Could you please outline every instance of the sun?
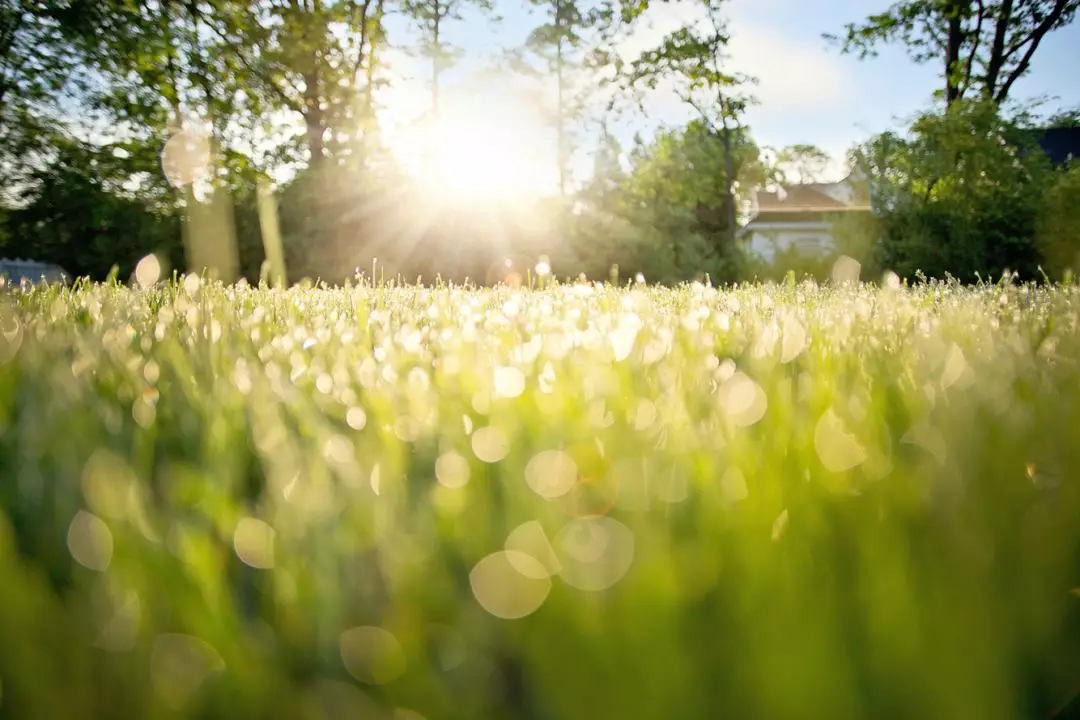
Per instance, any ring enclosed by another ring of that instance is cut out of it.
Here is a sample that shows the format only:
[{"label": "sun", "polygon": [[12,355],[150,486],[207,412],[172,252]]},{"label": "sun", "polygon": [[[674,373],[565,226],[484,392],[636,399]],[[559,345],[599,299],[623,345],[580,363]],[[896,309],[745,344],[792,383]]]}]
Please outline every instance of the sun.
[{"label": "sun", "polygon": [[399,138],[395,150],[402,163],[427,194],[444,199],[473,204],[512,204],[551,194],[556,187],[551,133],[544,128],[537,110],[527,102],[516,102],[513,93],[500,96],[487,94],[464,97],[446,105],[434,120],[430,116]]}]

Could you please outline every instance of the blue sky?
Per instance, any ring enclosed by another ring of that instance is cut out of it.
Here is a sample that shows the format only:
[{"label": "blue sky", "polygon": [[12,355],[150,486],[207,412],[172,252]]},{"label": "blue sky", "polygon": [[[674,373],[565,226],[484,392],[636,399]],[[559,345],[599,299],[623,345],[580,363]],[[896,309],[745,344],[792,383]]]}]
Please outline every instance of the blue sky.
[{"label": "blue sky", "polygon": [[[822,38],[824,32],[838,32],[846,22],[855,21],[889,6],[889,0],[731,0],[729,6],[732,65],[760,80],[753,92],[760,102],[745,117],[758,144],[780,146],[801,143],[816,144],[837,158],[832,172],[839,172],[845,151],[871,134],[902,125],[904,118],[927,106],[940,81],[938,67],[914,65],[900,47],[884,48],[877,58],[860,61],[855,57],[842,55]],[[496,29],[468,12],[465,20],[447,28],[447,36],[464,51],[465,57],[443,83],[449,88],[495,62],[500,48],[519,45],[541,16],[529,13],[519,2],[501,1],[495,6],[504,19]],[[1013,94],[1018,101],[1050,96],[1046,109],[1080,106],[1080,84],[1075,77],[1080,61],[1080,22],[1046,37],[1035,57],[1031,73],[1017,84]],[[636,129],[682,123],[692,115],[671,94],[659,90],[647,98],[648,116],[624,121],[619,129],[625,138]],[[649,12],[647,26],[635,40],[644,46],[687,20],[689,3],[657,3]],[[416,76],[401,86],[403,92],[412,92],[414,100],[424,97],[425,66],[402,60],[394,68]],[[577,162],[583,171],[587,157]]]}]

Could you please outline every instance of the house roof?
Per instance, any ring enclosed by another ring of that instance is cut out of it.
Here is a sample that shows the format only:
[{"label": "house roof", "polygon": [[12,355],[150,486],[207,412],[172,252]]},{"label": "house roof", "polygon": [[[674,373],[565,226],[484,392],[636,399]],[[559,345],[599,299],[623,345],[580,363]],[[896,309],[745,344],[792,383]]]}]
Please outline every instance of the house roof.
[{"label": "house roof", "polygon": [[759,213],[770,212],[802,212],[829,209],[833,210],[844,209],[846,205],[827,195],[821,188],[820,184],[787,185],[775,192],[757,192],[757,205]]},{"label": "house roof", "polygon": [[776,212],[771,210],[763,210],[755,215],[747,224],[766,223],[788,223],[792,224],[829,222],[832,214],[841,212],[860,211],[869,212],[869,208],[842,206],[838,207],[813,210]]},{"label": "house roof", "polygon": [[828,214],[855,211],[866,211],[870,209],[869,199],[866,195],[865,188],[861,188],[858,183],[851,183],[852,177],[848,177],[836,183],[808,183],[783,186],[774,192],[756,191],[752,216],[745,227],[749,227],[756,222],[823,222]]}]

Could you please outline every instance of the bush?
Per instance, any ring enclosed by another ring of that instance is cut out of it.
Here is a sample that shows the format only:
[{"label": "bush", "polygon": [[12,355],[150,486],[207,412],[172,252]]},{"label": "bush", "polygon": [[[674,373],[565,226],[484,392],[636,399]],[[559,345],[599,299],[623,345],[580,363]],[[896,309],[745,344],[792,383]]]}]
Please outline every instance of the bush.
[{"label": "bush", "polygon": [[1074,163],[1067,171],[1059,174],[1053,186],[1047,191],[1041,214],[1038,219],[1038,246],[1045,259],[1047,272],[1056,278],[1064,278],[1071,273],[1074,277],[1080,270],[1080,164]]},{"label": "bush", "polygon": [[878,259],[882,267],[909,278],[920,272],[932,278],[951,275],[969,283],[980,277],[999,277],[1008,269],[1027,279],[1039,278],[1039,256],[1035,239],[1036,223],[1045,193],[1055,180],[1048,160],[1020,125],[1003,118],[991,103],[955,103],[947,113],[922,115],[913,125],[908,139],[887,133],[856,151],[853,159],[870,177],[875,206],[882,220]]}]

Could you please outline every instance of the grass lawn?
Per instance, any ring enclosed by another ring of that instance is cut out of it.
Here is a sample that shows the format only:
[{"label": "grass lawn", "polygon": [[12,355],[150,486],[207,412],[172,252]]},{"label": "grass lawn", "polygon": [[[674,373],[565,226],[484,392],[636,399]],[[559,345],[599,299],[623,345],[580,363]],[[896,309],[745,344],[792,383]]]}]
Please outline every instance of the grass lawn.
[{"label": "grass lawn", "polygon": [[914,287],[748,285],[735,288],[559,285],[533,290],[361,285],[345,289],[224,287],[190,278],[140,291],[115,284],[0,290],[0,717],[477,719],[760,718],[1045,719],[1080,689],[1080,287],[933,284]]}]

